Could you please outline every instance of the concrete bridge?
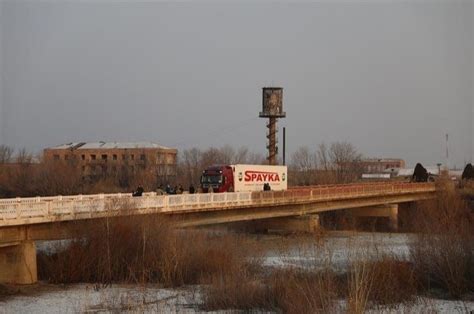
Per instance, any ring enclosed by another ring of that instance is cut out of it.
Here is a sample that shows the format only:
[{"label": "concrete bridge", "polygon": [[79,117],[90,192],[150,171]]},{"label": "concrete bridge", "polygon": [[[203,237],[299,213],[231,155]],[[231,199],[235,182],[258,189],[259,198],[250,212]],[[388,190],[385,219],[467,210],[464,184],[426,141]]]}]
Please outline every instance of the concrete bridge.
[{"label": "concrete bridge", "polygon": [[[141,197],[133,197],[129,194],[107,194],[25,198],[7,199],[0,200],[0,282],[8,282],[24,284],[37,282],[36,253],[34,241],[70,238],[69,228],[71,224],[85,224],[109,217],[123,217],[133,215],[160,215],[172,217],[178,227],[186,227],[235,222],[262,220],[275,225],[286,224],[290,227],[298,228],[301,223],[313,226],[318,223],[318,213],[352,208],[356,216],[388,216],[393,226],[397,226],[398,204],[414,202],[433,198],[436,191],[435,185],[431,183],[407,183],[385,182],[384,183],[356,184],[294,188],[287,191],[280,191],[169,195],[156,195],[156,193],[146,193]],[[304,217],[295,219],[291,217]]]}]

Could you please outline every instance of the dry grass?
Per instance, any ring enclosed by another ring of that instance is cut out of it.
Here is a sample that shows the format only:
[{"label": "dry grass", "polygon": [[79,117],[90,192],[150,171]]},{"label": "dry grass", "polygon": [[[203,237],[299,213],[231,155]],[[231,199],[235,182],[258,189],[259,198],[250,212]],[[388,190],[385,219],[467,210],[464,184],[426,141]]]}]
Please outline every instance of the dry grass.
[{"label": "dry grass", "polygon": [[195,284],[214,273],[240,266],[247,261],[247,257],[250,252],[243,241],[235,236],[219,236],[197,231],[190,231],[182,232],[171,228],[169,223],[158,218],[144,217],[129,217],[125,219],[109,219],[89,227],[83,238],[75,239],[63,247],[57,249],[55,254],[38,254],[38,261],[39,278],[54,283],[90,282],[108,284],[113,282],[142,283],[156,282],[168,286],[178,286],[188,284]]},{"label": "dry grass", "polygon": [[402,261],[395,257],[383,255],[375,261],[361,260],[352,263],[347,276],[348,288],[348,311],[351,313],[364,313],[368,308],[381,306],[404,304],[414,302],[417,291],[417,285],[416,278],[413,267],[410,263]]},{"label": "dry grass", "polygon": [[332,272],[323,272],[317,273],[302,271],[294,269],[274,270],[266,276],[244,270],[237,272],[230,272],[214,274],[210,283],[204,290],[204,300],[203,309],[208,310],[238,309],[243,310],[267,310],[280,311],[284,313],[326,313],[334,311],[338,287],[338,281]]},{"label": "dry grass", "polygon": [[345,291],[343,281],[330,270],[328,269],[319,272],[287,270],[276,272],[270,276],[269,283],[272,298],[272,302],[276,308],[286,313],[324,313],[335,312],[337,308],[336,300]]},{"label": "dry grass", "polygon": [[453,298],[460,298],[463,294],[474,291],[474,225],[468,208],[465,202],[456,192],[447,189],[439,193],[437,199],[423,204],[418,212],[417,223],[418,234],[417,239],[410,246],[411,258],[414,263],[416,272],[424,288],[429,290],[433,288],[443,290]]},{"label": "dry grass", "polygon": [[[420,236],[410,245],[412,262],[408,262],[391,255],[378,254],[370,256],[349,256],[347,273],[337,274],[332,270],[333,264],[330,257],[324,265],[282,269],[262,268],[259,258],[260,250],[251,239],[232,235],[219,235],[197,230],[180,231],[172,229],[170,224],[160,218],[138,217],[105,220],[101,223],[93,225],[85,232],[86,236],[76,239],[52,255],[39,254],[38,261],[40,278],[58,283],[89,282],[108,284],[116,282],[139,283],[159,283],[165,286],[173,287],[198,283],[202,288],[202,310],[235,309],[250,311],[257,310],[268,310],[286,313],[325,313],[342,311],[340,300],[346,300],[347,311],[351,313],[362,313],[371,308],[384,308],[413,302],[420,292],[433,287],[440,288],[456,298],[473,289],[473,229],[467,210],[462,200],[455,194],[444,192],[436,201],[425,204],[418,214]],[[321,256],[323,247],[306,236],[310,253],[304,250],[299,253],[301,258]]]}]

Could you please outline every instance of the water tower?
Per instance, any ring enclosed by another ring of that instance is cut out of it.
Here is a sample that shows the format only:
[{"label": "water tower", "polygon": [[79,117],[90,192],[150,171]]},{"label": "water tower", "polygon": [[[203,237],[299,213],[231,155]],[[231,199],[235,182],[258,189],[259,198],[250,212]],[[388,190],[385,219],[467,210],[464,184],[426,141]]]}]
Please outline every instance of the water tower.
[{"label": "water tower", "polygon": [[269,165],[276,165],[277,161],[277,141],[276,137],[277,129],[277,119],[286,117],[286,113],[283,110],[283,88],[279,87],[263,87],[262,90],[262,110],[259,114],[259,117],[264,118],[269,118],[267,126],[268,130],[267,135],[268,142],[267,146],[268,152],[268,158]]}]

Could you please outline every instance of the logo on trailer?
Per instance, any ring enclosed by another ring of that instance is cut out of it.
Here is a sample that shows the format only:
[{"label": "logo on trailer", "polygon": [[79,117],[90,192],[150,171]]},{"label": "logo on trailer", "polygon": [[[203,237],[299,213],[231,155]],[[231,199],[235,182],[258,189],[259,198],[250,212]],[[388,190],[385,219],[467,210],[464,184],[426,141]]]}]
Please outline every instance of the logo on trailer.
[{"label": "logo on trailer", "polygon": [[279,182],[280,180],[279,174],[276,172],[272,172],[256,171],[248,170],[250,171],[245,171],[245,182],[250,182],[248,181],[255,182]]}]

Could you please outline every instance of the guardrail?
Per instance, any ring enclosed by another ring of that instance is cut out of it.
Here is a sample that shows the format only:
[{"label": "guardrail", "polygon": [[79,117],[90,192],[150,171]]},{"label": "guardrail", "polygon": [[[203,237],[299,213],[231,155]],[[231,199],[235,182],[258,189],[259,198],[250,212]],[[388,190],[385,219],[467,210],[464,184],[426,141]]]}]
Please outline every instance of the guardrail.
[{"label": "guardrail", "polygon": [[335,200],[385,195],[393,195],[410,193],[431,192],[435,191],[434,183],[381,183],[379,184],[356,184],[324,186],[294,189],[283,191],[249,192],[169,195],[158,195],[154,192],[145,194],[141,197],[133,197],[128,193],[45,197],[0,199],[0,227],[6,226],[103,217],[128,210],[127,214],[139,214],[156,212],[169,213],[198,212],[212,209],[216,210],[263,205],[276,205],[288,203],[298,203]]}]

